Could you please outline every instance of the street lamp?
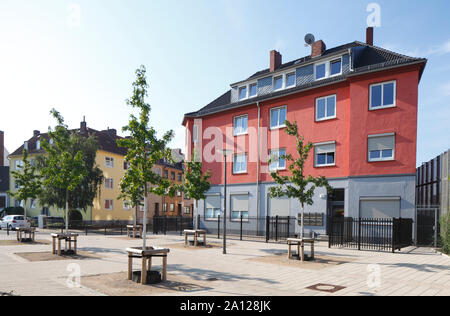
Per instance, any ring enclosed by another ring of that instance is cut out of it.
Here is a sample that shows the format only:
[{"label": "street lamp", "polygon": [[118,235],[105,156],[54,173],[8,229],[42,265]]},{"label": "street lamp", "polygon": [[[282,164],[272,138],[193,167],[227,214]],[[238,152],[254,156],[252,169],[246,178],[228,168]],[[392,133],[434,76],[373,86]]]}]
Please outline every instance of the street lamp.
[{"label": "street lamp", "polygon": [[235,151],[228,149],[221,149],[223,150],[218,150],[219,153],[223,154],[225,166],[224,167],[224,203],[223,222],[223,254],[226,254],[226,230],[227,210],[227,156],[232,154]]}]

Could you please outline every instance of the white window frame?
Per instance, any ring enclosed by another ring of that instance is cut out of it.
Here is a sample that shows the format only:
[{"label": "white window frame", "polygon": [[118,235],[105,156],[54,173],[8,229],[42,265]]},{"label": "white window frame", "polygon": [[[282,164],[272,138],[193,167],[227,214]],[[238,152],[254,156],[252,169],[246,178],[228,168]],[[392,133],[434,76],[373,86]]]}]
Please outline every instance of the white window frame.
[{"label": "white window frame", "polygon": [[36,145],[36,150],[40,150],[41,148],[41,144],[40,140],[37,140]]},{"label": "white window frame", "polygon": [[274,156],[276,151],[277,152],[278,160],[277,164],[277,168],[271,168],[271,163],[269,163],[269,171],[279,171],[286,170],[286,159],[284,159],[285,162],[284,167],[280,167],[280,159],[282,159],[280,156],[280,151],[283,150],[284,150],[285,154],[283,155],[287,155],[286,148],[280,148],[278,149],[273,149],[269,151],[269,158],[271,158],[273,154]]},{"label": "white window frame", "polygon": [[[396,107],[397,91],[397,89],[396,80],[390,80],[392,81],[388,81],[379,83],[371,84],[369,87],[369,109],[370,111],[374,111],[382,109],[392,108]],[[384,85],[389,84],[392,83],[394,84],[393,100],[393,104],[389,105],[383,105],[384,99]],[[377,86],[381,86],[382,87],[381,92],[381,105],[377,107],[373,107],[372,104],[372,88]]]},{"label": "white window frame", "polygon": [[[248,165],[248,157],[247,153],[241,153],[239,154],[234,154],[233,157],[233,161],[232,170],[233,174],[237,175],[238,174],[245,174],[247,173]],[[237,171],[236,173],[235,169],[236,159],[237,157],[241,157],[244,156],[245,158],[245,170]]]},{"label": "white window frame", "polygon": [[281,107],[276,107],[269,110],[269,118],[270,130],[272,130],[281,129],[286,127],[286,125],[285,123],[281,124],[283,125],[271,126],[272,122],[272,112],[278,110],[280,110],[284,108],[286,111],[286,121],[287,119],[287,106],[279,106]]},{"label": "white window frame", "polygon": [[[105,211],[106,210],[114,210],[114,200],[110,199],[105,199],[104,204]],[[108,208],[106,207],[106,203],[107,201],[111,202],[109,203],[110,207]]]},{"label": "white window frame", "polygon": [[131,202],[129,201],[123,201],[123,210],[127,211],[131,210]]},{"label": "white window frame", "polygon": [[[112,178],[106,178],[105,181],[105,189],[112,190],[110,189],[114,189],[114,179]],[[110,182],[111,184],[111,186],[108,186],[107,183]]]},{"label": "white window frame", "polygon": [[[272,81],[273,87],[273,91],[279,91],[284,89],[285,87],[285,79],[284,74],[279,74],[281,75],[275,75],[273,78],[273,83]],[[275,82],[277,78],[281,78],[281,87],[277,89],[275,87]]]},{"label": "white window frame", "polygon": [[[257,81],[253,81],[244,85],[238,86],[237,89],[238,97],[237,95],[238,101],[241,101],[256,97],[258,96],[258,85]],[[256,95],[250,96],[250,87],[254,85],[256,85],[257,89]],[[246,89],[246,93],[245,97],[241,98],[240,95],[240,90],[244,88]]]},{"label": "white window frame", "polygon": [[20,160],[15,160],[14,165],[14,169],[17,170],[22,170],[24,166],[24,165],[23,161],[19,159]]},{"label": "white window frame", "polygon": [[[296,71],[292,71],[294,72],[289,72],[285,74],[284,75],[285,79],[284,77],[284,87],[285,89],[293,87],[297,86],[296,85]],[[289,86],[287,84],[287,78],[289,75],[293,75],[295,79],[294,84]]]},{"label": "white window frame", "polygon": [[170,203],[169,210],[169,211],[173,213],[174,211],[175,213],[175,204],[174,203]]},{"label": "white window frame", "polygon": [[[320,97],[316,99],[315,116],[316,123],[317,122],[319,122],[334,119],[337,117],[337,95],[335,94],[327,96],[323,97]],[[334,97],[335,99],[335,103],[334,116],[327,116],[328,107],[327,106],[327,101],[330,97]],[[326,116],[323,118],[318,118],[318,104],[320,100],[323,100],[324,98],[326,102],[325,106],[325,110]]]},{"label": "white window frame", "polygon": [[[248,115],[246,114],[244,115],[237,116],[233,118],[233,132],[234,136],[248,135]],[[246,132],[237,133],[236,130],[236,120],[240,118],[247,118],[247,127],[245,131]]]},{"label": "white window frame", "polygon": [[371,158],[371,157],[370,153],[373,152],[369,150],[369,142],[367,142],[367,149],[368,161],[369,163],[374,162],[376,162],[395,161],[396,153],[395,146],[396,148],[396,134],[394,133],[386,133],[384,134],[369,135],[368,137],[368,141],[371,138],[390,137],[394,137],[394,148],[392,148],[392,157],[384,158],[382,156],[382,150],[380,153],[380,158]]},{"label": "white window frame", "polygon": [[[221,204],[219,208],[207,208],[206,205],[206,201],[208,197],[213,197],[218,196],[220,200],[221,199],[221,195],[219,194],[207,194],[204,201],[204,217],[205,221],[218,221],[218,216],[216,218],[215,215],[217,212],[218,210],[218,215],[221,216],[222,218],[222,206]],[[207,210],[210,209],[211,209],[214,217],[207,217]]]},{"label": "white window frame", "polygon": [[190,214],[191,213],[190,206],[184,206],[184,214]]},{"label": "white window frame", "polygon": [[[114,157],[105,157],[105,166],[108,168],[114,168],[114,162],[115,164]],[[108,162],[109,160],[109,164]]]},{"label": "white window frame", "polygon": [[[336,161],[337,157],[336,152],[336,142],[334,141],[329,141],[331,142],[326,142],[318,143],[314,144],[314,166],[315,168],[332,167],[336,166]],[[317,157],[318,157],[316,149],[318,149],[316,148],[324,145],[335,145],[334,156],[334,163],[330,164],[326,163],[327,164],[318,164],[318,160]]]},{"label": "white window frame", "polygon": [[[343,62],[343,56],[339,56],[339,57],[330,58],[330,59],[314,63],[313,70],[314,81],[318,81],[342,75],[343,67],[342,60]],[[335,74],[331,75],[331,63],[340,60],[341,65],[341,69],[340,73]],[[325,64],[325,76],[321,78],[316,78],[316,74],[317,76],[316,67],[322,65]]]}]

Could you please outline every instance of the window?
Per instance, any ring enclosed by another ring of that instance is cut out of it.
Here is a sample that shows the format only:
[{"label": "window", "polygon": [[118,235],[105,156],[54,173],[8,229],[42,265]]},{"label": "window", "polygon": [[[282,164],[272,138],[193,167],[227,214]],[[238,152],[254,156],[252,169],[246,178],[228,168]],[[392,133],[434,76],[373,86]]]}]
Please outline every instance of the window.
[{"label": "window", "polygon": [[123,169],[126,170],[128,170],[130,167],[131,166],[129,162],[124,161],[123,165]]},{"label": "window", "polygon": [[16,182],[15,181],[14,187],[17,191],[20,187],[20,185]]},{"label": "window", "polygon": [[248,120],[248,116],[246,115],[238,117],[236,117],[234,119],[234,136],[242,135],[247,134]]},{"label": "window", "polygon": [[174,212],[175,210],[175,204],[171,203],[170,206],[170,212]]},{"label": "window", "polygon": [[181,182],[182,180],[182,173],[178,173],[177,176],[177,181]]},{"label": "window", "polygon": [[249,198],[248,194],[241,194],[237,195],[231,195],[231,220],[240,220],[242,215],[243,220],[244,219],[248,219],[249,203]]},{"label": "window", "polygon": [[114,168],[114,158],[110,157],[106,157],[105,159],[105,163],[106,167],[110,168]]},{"label": "window", "polygon": [[316,64],[314,68],[315,72],[315,80],[319,80],[339,75],[342,73],[342,58],[338,58],[330,61],[323,62]]},{"label": "window", "polygon": [[193,128],[193,143],[198,143],[199,139],[199,132],[198,125],[194,125]]},{"label": "window", "polygon": [[0,209],[2,209],[6,207],[6,196],[0,196]]},{"label": "window", "polygon": [[316,121],[320,121],[325,120],[336,118],[336,95],[325,97],[324,97],[316,99]]},{"label": "window", "polygon": [[290,73],[286,75],[286,87],[290,87],[295,86],[296,82],[296,76],[295,72],[291,73]]},{"label": "window", "polygon": [[164,178],[168,179],[168,170],[164,170]]},{"label": "window", "polygon": [[281,107],[279,108],[271,109],[270,114],[270,125],[271,129],[280,128],[286,127],[285,126],[286,118],[286,114],[287,108],[285,107]]},{"label": "window", "polygon": [[35,199],[31,199],[30,208],[32,209],[36,209],[36,200]]},{"label": "window", "polygon": [[274,91],[279,90],[283,88],[283,76],[279,76],[274,78]]},{"label": "window", "polygon": [[247,98],[247,86],[243,86],[245,87],[240,87],[239,90],[239,100],[242,100]]},{"label": "window", "polygon": [[39,139],[36,143],[36,150],[40,150],[41,148],[41,143]]},{"label": "window", "polygon": [[325,143],[317,144],[315,146],[315,167],[319,167],[334,166],[335,164],[335,151],[336,146],[334,141],[329,143]]},{"label": "window", "polygon": [[368,156],[369,154],[368,160],[369,162],[386,161],[391,161],[395,159],[395,134],[384,134],[380,135],[375,135],[369,136],[368,143]]},{"label": "window", "polygon": [[234,154],[233,167],[233,173],[235,174],[246,173],[247,171],[247,154],[236,154],[235,156]]},{"label": "window", "polygon": [[190,207],[189,206],[185,206],[184,209],[184,214],[190,214]]},{"label": "window", "polygon": [[131,202],[129,201],[123,201],[123,210],[131,210]]},{"label": "window", "polygon": [[257,83],[253,83],[255,84],[251,84],[249,87],[249,97],[255,97],[257,94]]},{"label": "window", "polygon": [[171,180],[175,180],[176,177],[175,172],[172,171],[171,174]]},{"label": "window", "polygon": [[270,151],[270,158],[271,160],[269,166],[269,170],[271,171],[282,170],[286,168],[286,162],[284,158],[281,158],[286,155],[286,150],[284,149],[277,149],[275,150]]},{"label": "window", "polygon": [[113,210],[114,208],[114,201],[109,199],[105,200],[105,209],[108,210]]},{"label": "window", "polygon": [[23,164],[24,165],[22,160],[17,160],[14,162],[14,166],[15,170],[21,170],[23,168]]},{"label": "window", "polygon": [[315,66],[315,78],[316,80],[321,79],[326,77],[326,63],[324,63]]},{"label": "window", "polygon": [[211,220],[218,219],[218,218],[221,213],[221,199],[220,195],[211,195],[206,197],[205,202],[205,219],[207,220]]},{"label": "window", "polygon": [[370,110],[374,110],[383,108],[396,107],[396,81],[386,82],[387,83],[375,84],[370,86]]},{"label": "window", "polygon": [[330,67],[330,76],[338,75],[341,74],[342,64],[341,59],[336,60],[332,61],[331,60]]},{"label": "window", "polygon": [[181,191],[177,191],[177,196],[180,197],[182,196],[182,192]]},{"label": "window", "polygon": [[164,203],[163,206],[163,212],[167,212],[167,203]]},{"label": "window", "polygon": [[112,178],[109,178],[105,179],[105,188],[108,189],[113,189],[114,187],[114,180]]}]

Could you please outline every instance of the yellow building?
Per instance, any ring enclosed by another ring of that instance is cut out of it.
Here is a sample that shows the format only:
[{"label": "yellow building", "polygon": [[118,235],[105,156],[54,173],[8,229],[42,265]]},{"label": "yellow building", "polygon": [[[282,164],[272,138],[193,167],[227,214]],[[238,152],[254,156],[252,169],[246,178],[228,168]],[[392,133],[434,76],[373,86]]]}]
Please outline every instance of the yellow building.
[{"label": "yellow building", "polygon": [[[103,221],[119,220],[122,221],[131,221],[133,218],[133,211],[129,203],[123,200],[118,200],[120,193],[120,183],[127,169],[127,164],[125,161],[126,149],[117,146],[117,140],[123,138],[118,136],[116,130],[110,129],[99,131],[87,127],[86,122],[81,122],[80,128],[72,131],[88,136],[93,135],[97,138],[99,147],[96,158],[97,165],[103,172],[104,178],[104,182],[98,196],[93,203],[93,207],[85,211],[81,210],[84,220]],[[42,139],[48,139],[48,133],[41,134],[39,131],[34,131],[32,137],[10,155],[10,171],[20,170],[22,163],[22,154],[24,149],[28,150],[30,160],[36,159],[36,157],[45,153],[40,144]],[[37,201],[28,201],[27,206],[27,215],[31,217],[41,215],[45,215],[55,217],[64,217],[64,210],[42,205]],[[159,213],[154,207],[163,207],[163,197],[149,196],[148,211],[151,216]],[[183,200],[180,195],[177,207],[192,209],[192,200]],[[12,174],[10,174],[10,190],[14,192],[17,188]],[[20,201],[11,198],[10,205],[15,206],[21,205]],[[161,166],[155,166],[155,172],[161,171],[160,167],[167,168],[167,164],[161,164]],[[181,175],[183,171],[182,167],[177,167],[180,174]],[[136,216],[142,218],[141,209]],[[192,215],[185,211],[183,215],[188,216]],[[161,211],[158,215],[165,215]],[[178,209],[177,214],[181,215]]]}]

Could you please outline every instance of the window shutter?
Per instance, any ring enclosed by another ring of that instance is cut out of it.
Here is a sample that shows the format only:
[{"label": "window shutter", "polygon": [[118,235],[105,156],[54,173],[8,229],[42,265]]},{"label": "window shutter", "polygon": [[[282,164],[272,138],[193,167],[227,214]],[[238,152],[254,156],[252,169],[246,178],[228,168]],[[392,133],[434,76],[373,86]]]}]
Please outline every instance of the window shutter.
[{"label": "window shutter", "polygon": [[207,196],[205,202],[206,209],[207,208],[211,208],[220,209],[221,207],[221,201],[220,195],[216,195],[212,196]]},{"label": "window shutter", "polygon": [[248,212],[249,208],[249,198],[248,194],[241,194],[239,195],[231,195],[231,203],[232,211],[235,211]]},{"label": "window shutter", "polygon": [[395,136],[393,135],[388,135],[390,136],[370,137],[369,136],[368,145],[368,149],[370,153],[370,151],[381,150],[394,149],[395,147]]},{"label": "window shutter", "polygon": [[335,143],[333,143],[331,144],[319,145],[315,147],[316,153],[317,154],[323,154],[336,152],[335,151],[336,146]]}]

